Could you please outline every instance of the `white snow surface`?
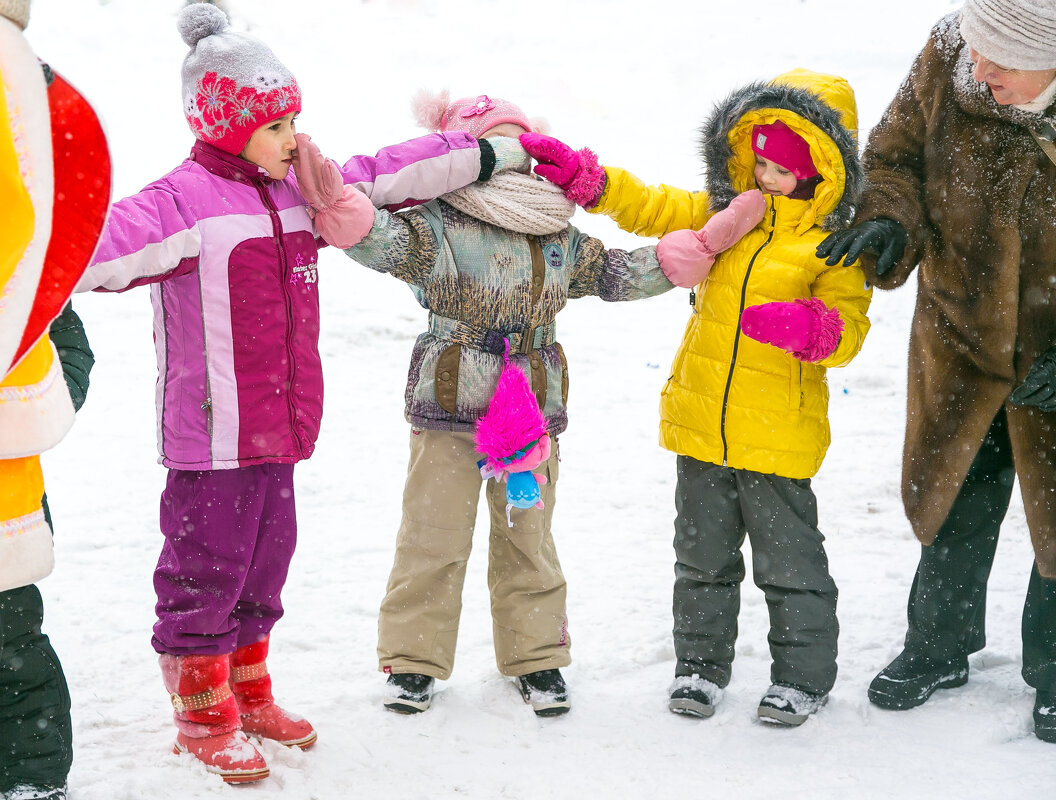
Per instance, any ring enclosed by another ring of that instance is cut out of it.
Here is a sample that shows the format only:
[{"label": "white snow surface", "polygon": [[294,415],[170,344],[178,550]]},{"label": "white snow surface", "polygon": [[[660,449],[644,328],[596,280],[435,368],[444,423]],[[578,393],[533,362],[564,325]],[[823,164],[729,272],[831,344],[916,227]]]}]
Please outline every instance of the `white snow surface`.
[{"label": "white snow surface", "polygon": [[[830,371],[832,446],[814,484],[840,602],[840,673],[828,705],[798,730],[759,723],[755,706],[770,683],[763,593],[746,580],[733,678],[713,718],[695,721],[665,708],[674,665],[671,623],[674,456],[657,446],[657,399],[689,312],[685,290],[628,305],[576,300],[559,316],[560,336],[570,360],[571,389],[554,534],[566,577],[573,664],[565,670],[574,706],[564,718],[538,719],[494,665],[486,584],[486,529],[470,562],[456,668],[427,713],[409,718],[384,711],[375,654],[377,612],[391,564],[406,465],[408,427],[402,413],[407,361],[426,317],[405,286],[328,250],[322,254],[322,352],[327,385],[324,420],[316,454],[297,468],[300,542],[284,594],[286,616],[274,630],[270,666],[280,703],[312,720],[319,744],[306,753],[265,745],[272,777],[250,788],[227,787],[188,758],[172,756],[171,710],[150,642],[154,600],[151,575],[161,544],[157,512],[166,470],[156,464],[152,327],[148,290],[75,298],[97,357],[90,394],[71,434],[45,457],[46,484],[56,527],[57,568],[42,586],[48,631],[69,678],[76,735],[70,800],[242,797],[292,800],[348,798],[675,798],[680,797],[979,798],[1051,796],[1056,779],[1056,749],[1032,736],[1032,692],[1021,680],[1020,615],[1032,557],[1018,491],[1004,526],[989,589],[989,646],[970,658],[971,681],[908,712],[886,712],[869,705],[865,690],[874,673],[901,650],[907,593],[919,550],[901,509],[899,484],[912,286],[874,296],[868,342],[849,368]],[[417,88],[509,97],[575,147],[590,145],[605,163],[629,168],[647,181],[702,187],[695,131],[712,104],[739,85],[801,66],[847,76],[857,92],[862,140],[887,106],[934,22],[960,5],[956,0],[900,0],[863,4],[834,0],[756,0],[752,3],[703,3],[686,0],[362,0],[227,0],[235,26],[261,36],[298,78],[305,96],[299,127],[339,160],[417,135],[409,104]],[[36,52],[83,90],[104,117],[113,149],[116,198],[132,193],[177,165],[193,143],[181,114],[179,66],[186,51],[174,24],[182,0],[37,0],[27,35]],[[578,212],[573,222],[613,247],[647,245],[605,220]]]}]

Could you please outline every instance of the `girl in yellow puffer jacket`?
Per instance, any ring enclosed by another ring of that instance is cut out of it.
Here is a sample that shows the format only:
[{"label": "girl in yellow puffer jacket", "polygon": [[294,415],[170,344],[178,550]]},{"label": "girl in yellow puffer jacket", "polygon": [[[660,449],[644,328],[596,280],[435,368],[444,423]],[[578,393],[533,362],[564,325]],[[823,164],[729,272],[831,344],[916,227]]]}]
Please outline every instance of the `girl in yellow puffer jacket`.
[{"label": "girl in yellow puffer jacket", "polygon": [[674,635],[677,665],[668,708],[677,713],[709,717],[730,679],[744,566],[740,549],[746,535],[752,541],[754,581],[764,592],[770,613],[771,685],[759,704],[760,719],[796,726],[823,705],[836,677],[836,587],[829,573],[810,480],[819,468],[829,443],[825,368],[844,366],[859,352],[866,334],[871,289],[858,267],[829,267],[814,253],[827,231],[847,225],[863,182],[856,146],[857,119],[853,91],[844,79],[797,69],[770,82],[749,84],[720,102],[702,128],[701,150],[707,169],[707,192],[691,192],[664,185],[649,188],[624,170],[600,167],[590,151],[575,152],[556,140],[528,133],[521,141],[540,164],[535,171],[560,185],[589,211],[610,215],[623,229],[649,236],[664,236],[657,249],[661,265],[674,284],[696,287],[691,294],[693,312],[661,398],[661,445],[678,454],[675,535]]}]

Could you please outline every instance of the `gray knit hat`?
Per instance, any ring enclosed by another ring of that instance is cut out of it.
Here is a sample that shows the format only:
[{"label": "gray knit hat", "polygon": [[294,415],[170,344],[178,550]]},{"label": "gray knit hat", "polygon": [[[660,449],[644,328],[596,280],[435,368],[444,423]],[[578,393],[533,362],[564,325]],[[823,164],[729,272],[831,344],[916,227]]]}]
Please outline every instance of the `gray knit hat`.
[{"label": "gray knit hat", "polygon": [[1056,0],[966,0],[961,12],[960,33],[967,44],[987,59],[1007,68],[1025,70],[1046,70],[1056,68]]},{"label": "gray knit hat", "polygon": [[194,136],[232,154],[240,154],[254,131],[271,121],[301,108],[301,94],[296,80],[266,45],[251,36],[233,31],[224,12],[210,3],[199,3],[183,7],[176,24],[183,39],[191,48],[182,65],[182,85],[185,116]]},{"label": "gray knit hat", "polygon": [[23,30],[27,27],[30,11],[30,0],[0,0],[0,15],[8,18]]}]

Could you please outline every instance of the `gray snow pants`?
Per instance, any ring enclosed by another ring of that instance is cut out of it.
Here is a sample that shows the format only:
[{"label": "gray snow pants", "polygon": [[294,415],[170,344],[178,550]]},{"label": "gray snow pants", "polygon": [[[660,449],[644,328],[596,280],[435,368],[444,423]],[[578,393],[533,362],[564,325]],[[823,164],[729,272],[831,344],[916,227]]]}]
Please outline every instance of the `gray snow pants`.
[{"label": "gray snow pants", "polygon": [[835,683],[838,627],[836,615],[837,587],[829,574],[823,536],[817,528],[817,506],[809,479],[792,479],[701,462],[686,456],[677,457],[675,540],[676,561],[673,600],[676,676],[696,674],[724,688],[730,681],[740,603],[740,585],[746,573],[741,548],[747,534],[751,544],[754,582],[764,592],[770,619],[771,680],[817,694],[827,693]]}]

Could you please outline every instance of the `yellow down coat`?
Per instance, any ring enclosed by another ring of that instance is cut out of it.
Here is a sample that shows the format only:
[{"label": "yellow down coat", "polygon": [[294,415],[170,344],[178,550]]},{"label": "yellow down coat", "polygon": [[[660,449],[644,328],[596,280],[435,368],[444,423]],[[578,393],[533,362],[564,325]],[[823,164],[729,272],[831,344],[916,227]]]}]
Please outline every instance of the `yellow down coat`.
[{"label": "yellow down coat", "polygon": [[[768,196],[764,221],[718,258],[707,279],[695,289],[693,311],[660,399],[660,440],[663,447],[701,461],[799,479],[815,475],[829,446],[827,367],[845,366],[859,351],[870,325],[866,316],[872,293],[859,267],[827,267],[814,251],[829,231],[847,224],[863,183],[856,145],[857,120],[853,93],[844,79],[798,70],[767,83],[751,84],[722,101],[702,128],[701,149],[708,172],[708,192],[689,192],[668,186],[648,187],[621,169],[607,169],[607,186],[594,211],[613,217],[624,229],[655,237],[682,228],[699,228],[737,194],[755,187],[750,139],[753,126],[781,120],[808,141],[812,159],[823,179],[810,201]],[[814,296],[838,311],[845,326],[840,343],[832,355],[816,363],[801,362],[780,348],[754,341],[740,333],[740,316],[747,306]]]}]

